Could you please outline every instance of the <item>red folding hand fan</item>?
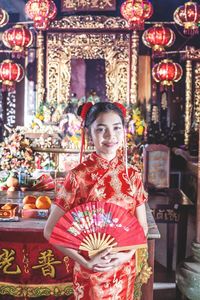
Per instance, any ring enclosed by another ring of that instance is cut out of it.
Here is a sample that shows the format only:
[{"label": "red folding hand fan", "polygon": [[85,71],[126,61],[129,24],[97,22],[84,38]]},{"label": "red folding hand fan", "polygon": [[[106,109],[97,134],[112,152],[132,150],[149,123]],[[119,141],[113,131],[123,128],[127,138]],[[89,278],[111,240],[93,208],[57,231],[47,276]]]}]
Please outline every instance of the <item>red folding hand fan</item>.
[{"label": "red folding hand fan", "polygon": [[72,209],[61,217],[53,229],[50,239],[50,243],[63,246],[65,247],[88,252],[88,256],[92,256],[105,249],[108,247],[113,247],[112,252],[122,251],[146,247],[147,242],[143,230],[136,217],[131,215],[126,209],[115,204],[103,202],[88,202]]}]

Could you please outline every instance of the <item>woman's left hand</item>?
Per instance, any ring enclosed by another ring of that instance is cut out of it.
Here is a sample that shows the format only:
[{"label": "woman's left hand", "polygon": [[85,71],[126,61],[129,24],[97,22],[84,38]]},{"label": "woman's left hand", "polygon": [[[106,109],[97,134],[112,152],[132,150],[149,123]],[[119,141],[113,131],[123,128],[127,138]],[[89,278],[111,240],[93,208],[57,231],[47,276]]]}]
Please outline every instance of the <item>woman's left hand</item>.
[{"label": "woman's left hand", "polygon": [[102,272],[106,267],[107,271],[109,271],[123,264],[131,259],[135,252],[135,250],[132,250],[128,252],[121,252],[113,253],[111,252],[107,253],[105,257],[104,256],[105,262],[105,263],[98,264],[97,263],[93,269],[94,272]]}]

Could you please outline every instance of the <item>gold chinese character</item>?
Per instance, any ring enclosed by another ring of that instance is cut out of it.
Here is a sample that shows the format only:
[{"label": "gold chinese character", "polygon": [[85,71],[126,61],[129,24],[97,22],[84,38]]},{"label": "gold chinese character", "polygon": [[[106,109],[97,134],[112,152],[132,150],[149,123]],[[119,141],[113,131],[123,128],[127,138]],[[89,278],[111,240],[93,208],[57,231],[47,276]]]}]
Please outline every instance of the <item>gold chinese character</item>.
[{"label": "gold chinese character", "polygon": [[64,6],[67,8],[74,8],[74,5],[73,0],[65,0],[64,2]]},{"label": "gold chinese character", "polygon": [[178,213],[177,213],[171,209],[168,209],[167,212],[168,217],[166,218],[169,219],[171,221],[179,222],[177,221],[179,221],[179,217]]},{"label": "gold chinese character", "polygon": [[156,212],[156,220],[163,220],[164,218],[164,210],[160,209]]},{"label": "gold chinese character", "polygon": [[12,265],[12,264],[15,259],[15,254],[16,254],[15,250],[11,249],[11,250],[6,249],[2,249],[3,254],[0,254],[0,269],[2,269],[4,274],[20,274],[21,272],[21,271],[18,265],[16,266],[16,270],[9,270],[9,269]]},{"label": "gold chinese character", "polygon": [[112,6],[112,1],[108,0],[105,0],[104,3],[104,7],[108,6]]},{"label": "gold chinese character", "polygon": [[70,260],[68,256],[65,256],[63,259],[63,260],[65,264],[66,271],[69,273],[69,264]]},{"label": "gold chinese character", "polygon": [[38,259],[39,264],[35,266],[32,267],[33,269],[37,269],[41,268],[43,276],[50,276],[51,278],[55,278],[55,269],[53,265],[57,264],[61,264],[63,262],[59,261],[56,261],[54,256],[52,252],[52,250],[47,250],[43,252],[40,252],[40,255]]}]

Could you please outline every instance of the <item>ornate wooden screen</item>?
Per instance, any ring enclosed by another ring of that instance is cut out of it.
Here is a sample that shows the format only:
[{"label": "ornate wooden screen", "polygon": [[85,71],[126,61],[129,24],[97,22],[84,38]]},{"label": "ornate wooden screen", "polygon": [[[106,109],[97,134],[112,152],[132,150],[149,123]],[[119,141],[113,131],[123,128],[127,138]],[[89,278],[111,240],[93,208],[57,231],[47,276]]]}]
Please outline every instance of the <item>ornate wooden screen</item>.
[{"label": "ornate wooden screen", "polygon": [[104,59],[105,61],[106,94],[108,99],[113,100],[118,100],[122,102],[126,102],[128,98],[128,85],[129,77],[128,73],[129,59],[129,44],[130,35],[123,33],[113,33],[109,34],[105,33],[98,34],[94,33],[71,33],[62,32],[58,33],[49,33],[47,36],[47,93],[47,98],[50,103],[57,99],[58,103],[65,101],[69,98],[71,73],[71,58],[96,59]]},{"label": "ornate wooden screen", "polygon": [[[56,101],[61,102],[69,100],[70,87],[71,67],[70,61],[75,58],[90,59],[105,59],[105,67],[106,95],[108,99],[127,103],[131,102],[133,103],[137,101],[137,77],[138,55],[138,46],[139,38],[138,33],[134,31],[130,31],[127,22],[123,19],[118,17],[92,16],[69,16],[60,20],[56,20],[51,23],[51,27],[47,34],[46,45],[46,57],[44,54],[44,37],[40,31],[37,37],[37,56],[38,60],[37,79],[37,108],[44,99],[50,104]],[[45,72],[45,61],[46,63],[46,75]]]}]

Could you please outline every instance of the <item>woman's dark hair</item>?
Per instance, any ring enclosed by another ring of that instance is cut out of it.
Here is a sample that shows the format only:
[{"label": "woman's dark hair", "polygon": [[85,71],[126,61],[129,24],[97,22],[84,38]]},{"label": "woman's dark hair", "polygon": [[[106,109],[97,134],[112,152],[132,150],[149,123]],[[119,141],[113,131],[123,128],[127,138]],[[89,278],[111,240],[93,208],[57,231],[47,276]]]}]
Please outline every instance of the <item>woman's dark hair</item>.
[{"label": "woman's dark hair", "polygon": [[[111,102],[99,102],[95,104],[91,106],[91,107],[87,113],[84,126],[89,129],[92,123],[96,120],[100,113],[113,112],[114,112],[120,116],[123,126],[125,122],[122,111],[113,103]],[[80,117],[83,106],[84,105],[82,105],[78,107],[78,109],[77,113]]]}]

